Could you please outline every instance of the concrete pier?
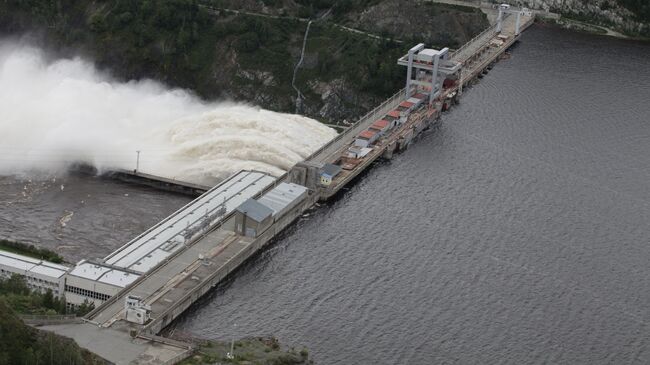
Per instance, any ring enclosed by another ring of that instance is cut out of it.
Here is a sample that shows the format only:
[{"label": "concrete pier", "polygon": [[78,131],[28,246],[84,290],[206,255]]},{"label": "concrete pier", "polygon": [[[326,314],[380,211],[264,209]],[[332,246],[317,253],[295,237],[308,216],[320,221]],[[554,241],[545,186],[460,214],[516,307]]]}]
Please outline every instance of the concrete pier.
[{"label": "concrete pier", "polygon": [[165,191],[193,196],[197,197],[209,190],[209,186],[200,185],[155,175],[148,174],[133,170],[114,169],[104,174],[106,176],[120,181],[142,185]]}]

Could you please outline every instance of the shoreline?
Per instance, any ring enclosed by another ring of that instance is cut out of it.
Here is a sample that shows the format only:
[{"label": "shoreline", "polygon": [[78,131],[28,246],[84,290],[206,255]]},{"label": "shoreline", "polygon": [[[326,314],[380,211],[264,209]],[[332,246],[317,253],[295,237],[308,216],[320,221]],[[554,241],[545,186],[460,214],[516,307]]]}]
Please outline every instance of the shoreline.
[{"label": "shoreline", "polygon": [[611,28],[601,25],[589,23],[582,21],[569,18],[563,16],[558,19],[553,19],[541,17],[537,17],[535,21],[540,24],[555,26],[566,30],[570,30],[582,33],[608,37],[621,40],[645,42],[650,44],[650,37],[632,36],[621,33]]}]

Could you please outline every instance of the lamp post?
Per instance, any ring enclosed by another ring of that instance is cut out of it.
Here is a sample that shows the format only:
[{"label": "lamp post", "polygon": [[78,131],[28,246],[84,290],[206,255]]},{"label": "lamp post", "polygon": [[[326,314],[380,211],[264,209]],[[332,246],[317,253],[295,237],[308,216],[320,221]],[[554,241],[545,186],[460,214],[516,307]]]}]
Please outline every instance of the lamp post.
[{"label": "lamp post", "polygon": [[140,152],[142,151],[138,150],[136,152],[137,155],[136,160],[136,170],[135,168],[134,173],[136,173],[136,175],[139,169]]},{"label": "lamp post", "polygon": [[[234,358],[234,351],[235,333],[236,331],[235,332],[234,330],[233,335],[231,342],[231,345],[230,352],[227,353],[226,356],[228,359],[233,360]],[[237,324],[233,324],[234,329],[236,330],[236,325]]]}]

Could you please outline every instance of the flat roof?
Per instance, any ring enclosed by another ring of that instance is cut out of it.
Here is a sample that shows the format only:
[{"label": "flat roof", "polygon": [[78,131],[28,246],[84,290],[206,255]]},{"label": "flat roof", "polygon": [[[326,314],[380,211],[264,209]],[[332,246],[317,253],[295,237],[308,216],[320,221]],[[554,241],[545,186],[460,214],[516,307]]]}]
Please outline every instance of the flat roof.
[{"label": "flat roof", "polygon": [[408,101],[404,101],[402,102],[398,105],[402,107],[409,108],[411,107],[415,104],[413,103]]},{"label": "flat roof", "polygon": [[261,222],[265,219],[273,215],[274,211],[269,207],[253,199],[248,199],[238,207],[236,210],[244,214],[249,218],[257,222]]},{"label": "flat roof", "polygon": [[400,111],[398,110],[393,110],[389,112],[388,111],[387,115],[394,118],[400,118]]},{"label": "flat roof", "polygon": [[64,275],[69,269],[68,267],[47,261],[37,259],[22,255],[0,250],[0,265],[13,268],[20,271],[24,271],[51,277],[57,279]]},{"label": "flat roof", "polygon": [[170,255],[181,248],[185,243],[207,226],[213,226],[247,200],[260,193],[274,183],[276,178],[266,173],[255,171],[240,171],[202,195],[114,252],[107,256],[104,260],[107,264],[118,267],[127,268],[142,273],[146,272]]},{"label": "flat roof", "polygon": [[386,128],[390,123],[389,121],[382,119],[377,121],[372,124],[372,127],[376,127],[380,129]]},{"label": "flat roof", "polygon": [[376,133],[372,131],[368,130],[365,130],[359,134],[358,137],[361,138],[366,139],[370,139],[375,136]]},{"label": "flat roof", "polygon": [[274,215],[281,211],[298,199],[304,196],[308,190],[306,187],[292,183],[285,183],[283,182],[260,198],[258,202],[272,209]]},{"label": "flat roof", "polygon": [[414,104],[414,105],[421,102],[423,100],[415,97],[412,97],[406,100],[406,101]]},{"label": "flat roof", "polygon": [[117,269],[118,268],[111,267],[96,263],[82,261],[68,274],[70,275],[119,287],[124,288],[140,277],[140,275]]}]

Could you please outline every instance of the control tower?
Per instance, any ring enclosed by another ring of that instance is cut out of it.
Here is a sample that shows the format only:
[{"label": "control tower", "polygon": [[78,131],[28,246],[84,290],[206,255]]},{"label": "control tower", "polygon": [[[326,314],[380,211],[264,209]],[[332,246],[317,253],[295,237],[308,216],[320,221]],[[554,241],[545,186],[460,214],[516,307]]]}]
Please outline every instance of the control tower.
[{"label": "control tower", "polygon": [[442,84],[446,78],[458,79],[460,74],[461,64],[450,59],[449,49],[446,47],[440,50],[425,48],[425,44],[421,43],[409,50],[407,54],[398,59],[398,64],[407,67],[406,93],[406,98],[409,98],[416,93],[422,93],[429,96],[428,101],[430,105],[439,95],[442,89]]}]

